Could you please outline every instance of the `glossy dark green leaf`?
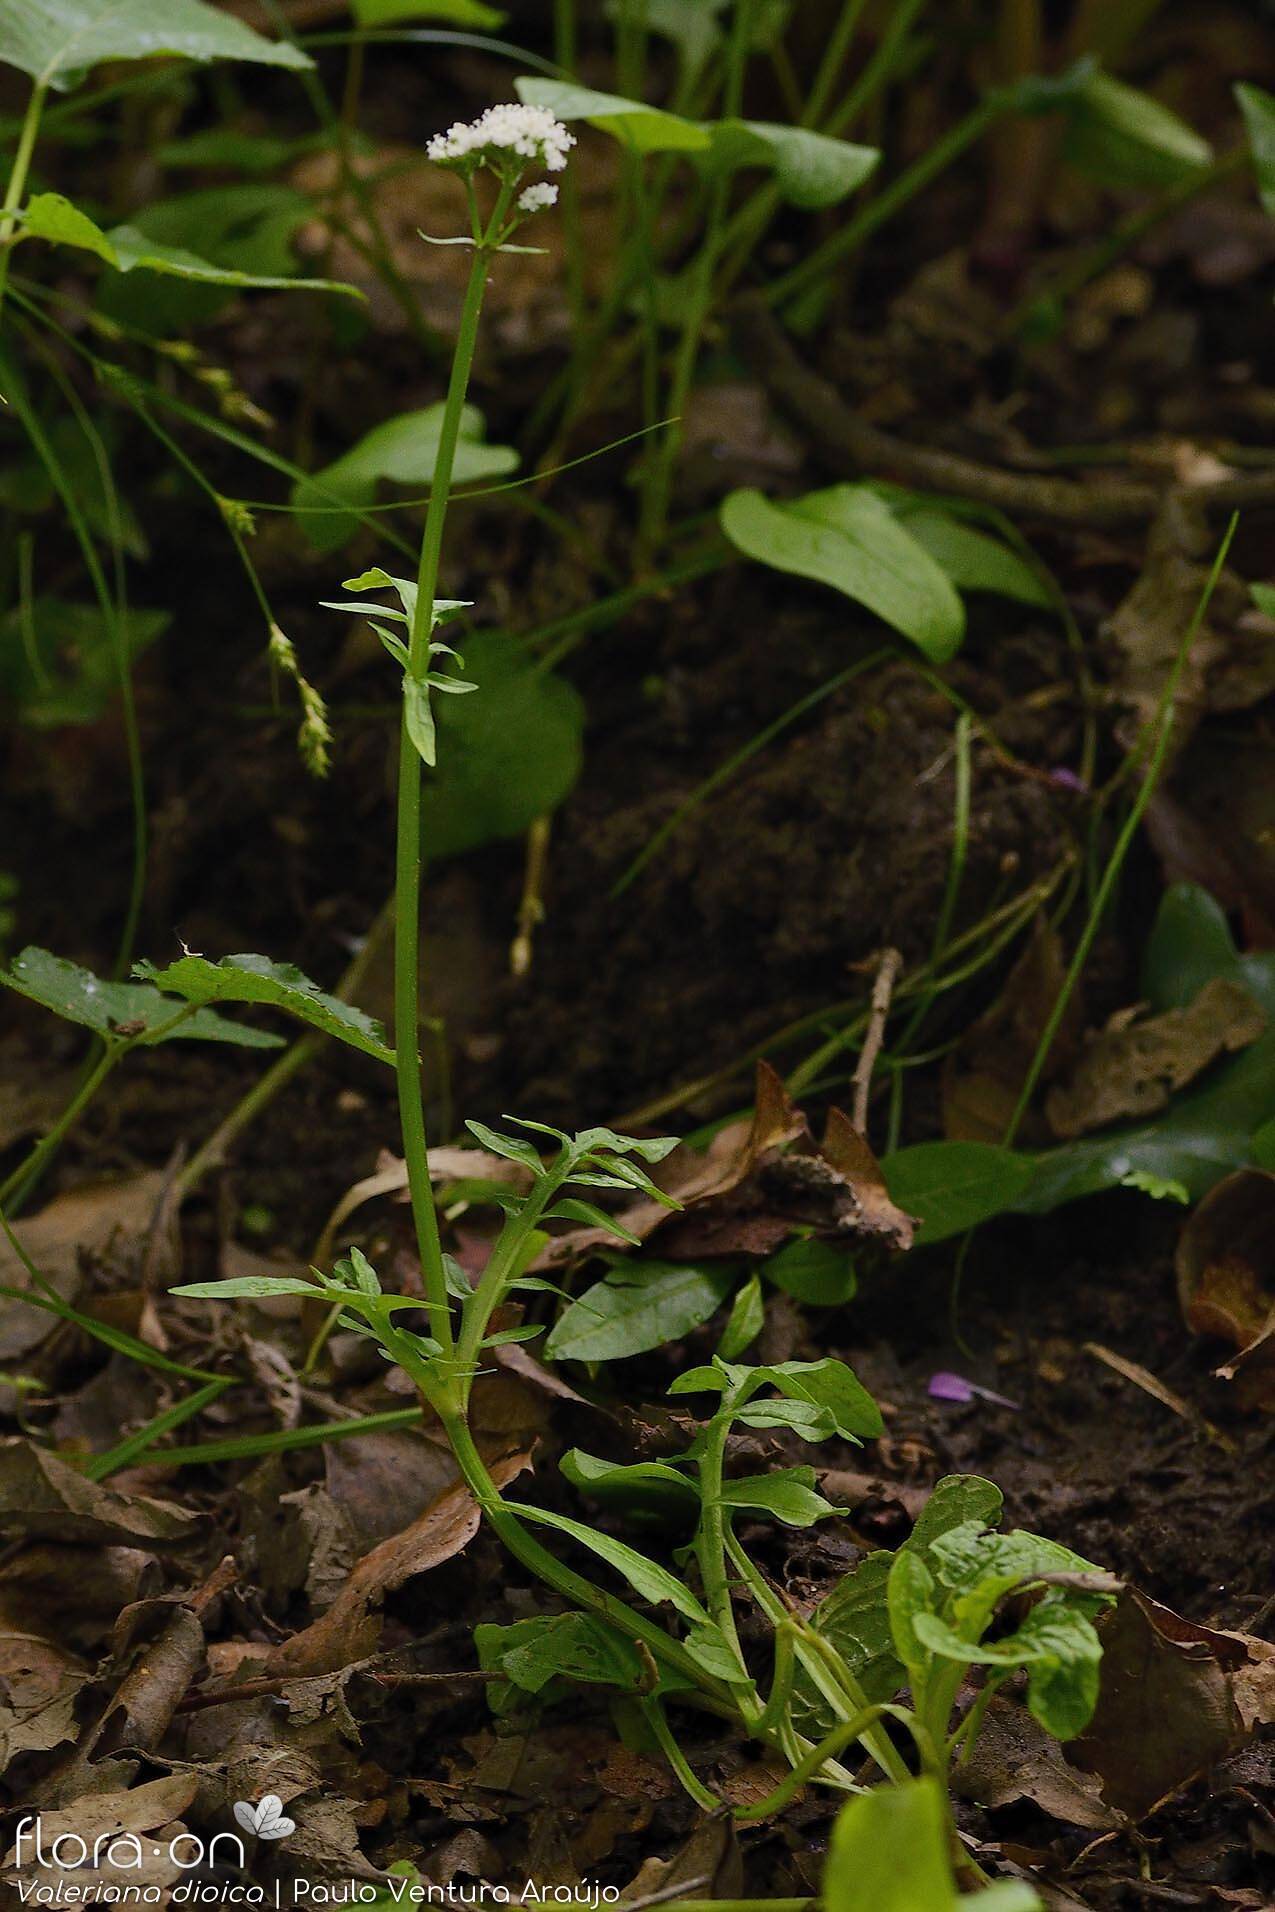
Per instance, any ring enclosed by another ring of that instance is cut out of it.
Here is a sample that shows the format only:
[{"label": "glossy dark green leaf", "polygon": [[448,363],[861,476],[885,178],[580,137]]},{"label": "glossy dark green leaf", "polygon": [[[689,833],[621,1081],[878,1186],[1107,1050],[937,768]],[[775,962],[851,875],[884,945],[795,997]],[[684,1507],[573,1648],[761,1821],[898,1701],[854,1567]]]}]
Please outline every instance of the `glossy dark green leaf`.
[{"label": "glossy dark green leaf", "polygon": [[920,1222],[917,1244],[935,1243],[1012,1209],[1032,1186],[1034,1171],[1032,1158],[991,1144],[969,1141],[936,1141],[898,1150],[883,1159],[881,1166],[892,1200]]},{"label": "glossy dark green leaf", "polygon": [[790,1241],[762,1264],[761,1274],[784,1292],[807,1305],[825,1307],[840,1306],[853,1297],[858,1286],[853,1257],[845,1248],[815,1237]]},{"label": "glossy dark green leaf", "polygon": [[724,1301],[735,1280],[731,1270],[718,1267],[647,1261],[633,1264],[595,1284],[563,1313],[550,1335],[545,1351],[552,1360],[606,1361],[631,1356],[680,1339],[707,1320]]}]

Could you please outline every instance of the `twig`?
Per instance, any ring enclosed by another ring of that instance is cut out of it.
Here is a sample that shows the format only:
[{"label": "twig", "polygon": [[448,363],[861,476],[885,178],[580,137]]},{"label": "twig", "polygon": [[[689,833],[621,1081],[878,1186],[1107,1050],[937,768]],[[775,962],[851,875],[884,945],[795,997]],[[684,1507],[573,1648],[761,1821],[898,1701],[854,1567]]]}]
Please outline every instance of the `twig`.
[{"label": "twig", "polygon": [[[208,1691],[189,1691],[179,1703],[177,1712],[184,1713],[206,1710],[220,1705],[264,1697],[282,1696],[290,1686],[308,1683],[315,1675],[289,1676],[264,1676]],[[392,1687],[411,1686],[442,1687],[487,1682],[502,1677],[498,1670],[474,1669],[459,1669],[454,1671],[415,1674],[388,1672],[368,1673],[368,1677],[378,1684]]]},{"label": "twig", "polygon": [[902,953],[891,946],[883,951],[872,990],[868,1024],[853,1078],[852,1123],[862,1137],[867,1135],[869,1100],[873,1070],[883,1042],[894,987],[903,963]]},{"label": "twig", "polygon": [[[735,337],[743,353],[779,407],[803,427],[828,466],[837,473],[884,477],[921,488],[953,494],[1021,516],[1085,525],[1141,524],[1155,517],[1167,487],[1127,480],[1076,481],[988,466],[962,456],[893,437],[861,417],[830,383],[802,362],[783,329],[760,302],[752,298],[737,305],[734,324]],[[1210,512],[1275,504],[1275,474],[1262,471],[1184,490]]]},{"label": "twig", "polygon": [[535,930],[544,919],[543,884],[551,831],[551,816],[543,815],[533,819],[527,836],[524,884],[518,912],[516,934],[510,949],[510,969],[513,976],[520,979],[526,976],[531,966]]}]

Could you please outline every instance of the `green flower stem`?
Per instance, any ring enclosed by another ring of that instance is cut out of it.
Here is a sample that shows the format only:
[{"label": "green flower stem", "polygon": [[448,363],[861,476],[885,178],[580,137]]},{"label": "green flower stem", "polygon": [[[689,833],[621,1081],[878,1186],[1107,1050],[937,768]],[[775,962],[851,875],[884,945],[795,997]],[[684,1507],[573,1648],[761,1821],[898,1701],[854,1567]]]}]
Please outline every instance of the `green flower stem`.
[{"label": "green flower stem", "polygon": [[[794,1627],[794,1649],[796,1657],[820,1693],[844,1723],[849,1717],[848,1707],[859,1713],[868,1707],[867,1697],[836,1650],[810,1627],[796,1627],[790,1614],[759,1572],[736,1537],[728,1528],[725,1537],[726,1551],[749,1586],[760,1608],[776,1629],[782,1624]],[[909,1776],[906,1765],[886,1735],[870,1724],[863,1736],[864,1747],[887,1777],[899,1784]]]},{"label": "green flower stem", "polygon": [[[654,448],[644,484],[640,528],[640,548],[648,558],[663,538],[682,439],[682,421],[690,395],[704,331],[712,308],[714,277],[721,250],[730,197],[730,174],[724,169],[710,183],[706,226],[693,267],[686,314],[674,354],[667,407],[670,423]],[[737,0],[727,57],[722,113],[731,118],[740,112],[754,9],[753,0]]]},{"label": "green flower stem", "polygon": [[[492,1479],[463,1415],[444,1406],[438,1411],[466,1484],[501,1542],[517,1560],[567,1599],[648,1648],[657,1663],[692,1681],[699,1702],[726,1719],[736,1720],[739,1711],[725,1686],[711,1678],[670,1634],[629,1605],[567,1567],[527,1531]],[[421,1362],[405,1352],[400,1362],[425,1390]]]},{"label": "green flower stem", "polygon": [[903,1710],[885,1702],[865,1706],[848,1720],[840,1724],[808,1751],[769,1795],[749,1806],[735,1808],[734,1817],[743,1822],[766,1818],[789,1804],[809,1781],[817,1777],[824,1766],[866,1735],[885,1715],[908,1719]]},{"label": "green flower stem", "polygon": [[723,1802],[700,1781],[691,1768],[669,1725],[658,1700],[648,1699],[642,1702],[642,1713],[674,1772],[688,1794],[705,1811],[715,1813],[721,1810]]},{"label": "green flower stem", "polygon": [[[723,1471],[725,1447],[732,1416],[744,1392],[743,1388],[728,1391],[704,1434],[702,1448],[697,1461],[700,1486],[701,1511],[693,1548],[700,1570],[708,1610],[743,1673],[748,1674],[735,1621],[730,1586],[726,1570],[726,1552],[731,1530],[723,1498]],[[752,1726],[761,1716],[762,1710],[748,1692],[739,1694],[740,1715]]]},{"label": "green flower stem", "polygon": [[521,1272],[522,1256],[539,1220],[562,1186],[565,1174],[552,1170],[540,1177],[516,1217],[503,1230],[474,1291],[463,1305],[461,1328],[456,1347],[457,1382],[462,1407],[467,1406],[480,1351],[491,1318],[506,1293],[510,1282]]},{"label": "green flower stem", "polygon": [[[418,1035],[420,1008],[419,949],[420,942],[422,761],[407,728],[406,703],[400,726],[395,892],[394,987],[395,1047],[399,1110],[415,1230],[434,1336],[450,1351],[453,1339],[440,1236],[430,1177]],[[429,670],[429,647],[452,473],[493,247],[485,240],[476,246],[453,359],[418,566],[417,598],[410,636],[408,670],[422,680]],[[488,229],[488,237],[500,231],[515,185],[508,181],[501,189]]]},{"label": "green flower stem", "polygon": [[28,102],[11,166],[3,203],[0,207],[0,308],[2,308],[8,273],[8,267],[19,207],[26,184],[46,96],[46,87],[36,83]]},{"label": "green flower stem", "polygon": [[775,1629],[774,1667],[771,1687],[762,1713],[757,1720],[757,1732],[762,1733],[781,1729],[788,1712],[796,1670],[793,1629],[787,1621],[778,1624]]}]

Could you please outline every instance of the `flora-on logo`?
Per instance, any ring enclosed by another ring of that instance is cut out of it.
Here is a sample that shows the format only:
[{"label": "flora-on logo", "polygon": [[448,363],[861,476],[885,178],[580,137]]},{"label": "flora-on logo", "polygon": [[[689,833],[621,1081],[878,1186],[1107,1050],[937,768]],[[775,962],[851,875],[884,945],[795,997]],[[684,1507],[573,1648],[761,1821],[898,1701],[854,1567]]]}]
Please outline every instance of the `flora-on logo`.
[{"label": "flora-on logo", "polygon": [[237,1823],[248,1832],[266,1840],[281,1840],[296,1831],[295,1821],[283,1814],[281,1798],[277,1795],[265,1794],[257,1805],[242,1800],[235,1803],[233,1810]]}]

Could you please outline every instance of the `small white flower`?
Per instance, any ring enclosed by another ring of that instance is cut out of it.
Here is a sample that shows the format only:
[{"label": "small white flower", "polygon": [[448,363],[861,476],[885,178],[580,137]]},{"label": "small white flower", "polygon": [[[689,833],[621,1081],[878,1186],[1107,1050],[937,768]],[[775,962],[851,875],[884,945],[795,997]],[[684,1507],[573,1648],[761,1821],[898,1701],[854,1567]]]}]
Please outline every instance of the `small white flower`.
[{"label": "small white flower", "polygon": [[529,186],[521,192],[517,202],[519,209],[528,214],[547,209],[555,204],[558,198],[558,187],[552,183],[540,182]]},{"label": "small white flower", "polygon": [[575,138],[548,108],[510,103],[491,107],[471,123],[455,122],[446,132],[434,136],[427,142],[427,157],[441,164],[465,167],[466,163],[498,165],[512,158],[539,164],[552,173],[562,170]]}]

